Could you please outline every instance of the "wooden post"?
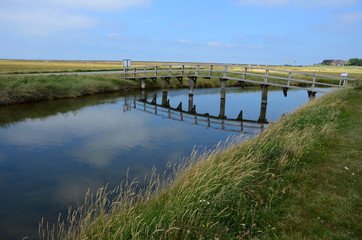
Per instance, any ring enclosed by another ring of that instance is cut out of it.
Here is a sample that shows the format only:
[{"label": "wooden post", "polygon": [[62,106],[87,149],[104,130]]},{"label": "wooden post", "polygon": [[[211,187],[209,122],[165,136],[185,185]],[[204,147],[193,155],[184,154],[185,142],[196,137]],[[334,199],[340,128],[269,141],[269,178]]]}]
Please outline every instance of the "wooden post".
[{"label": "wooden post", "polygon": [[316,79],[316,74],[313,74],[313,78],[312,89],[316,88],[315,87]]},{"label": "wooden post", "polygon": [[167,106],[168,104],[167,105],[168,102],[168,98],[167,100],[168,96],[168,91],[163,91],[162,94],[162,104],[163,106]]},{"label": "wooden post", "polygon": [[268,89],[268,85],[263,85],[265,84],[261,85],[262,94],[261,99],[261,108],[259,117],[258,122],[264,123],[262,122],[267,122],[266,116],[267,104]]},{"label": "wooden post", "polygon": [[227,77],[228,65],[225,65],[224,67],[223,78],[226,78]]},{"label": "wooden post", "polygon": [[168,76],[171,77],[172,73],[172,65],[170,65],[169,68],[169,72]]},{"label": "wooden post", "polygon": [[146,85],[145,84],[145,79],[143,78],[140,79],[141,83],[141,89],[144,90]]},{"label": "wooden post", "polygon": [[286,98],[287,96],[288,87],[283,87],[283,93]]},{"label": "wooden post", "polygon": [[189,113],[193,112],[194,107],[193,100],[193,95],[189,95],[188,106],[188,112],[191,112]]},{"label": "wooden post", "polygon": [[245,80],[247,75],[247,67],[244,67],[243,80]]},{"label": "wooden post", "polygon": [[211,78],[213,69],[213,65],[210,65],[209,77]]},{"label": "wooden post", "polygon": [[137,72],[136,68],[134,68],[133,77],[136,78],[136,70]]},{"label": "wooden post", "polygon": [[153,97],[153,101],[152,99],[151,104],[157,105],[157,93],[155,93]]},{"label": "wooden post", "polygon": [[308,96],[309,100],[311,100],[315,99],[316,93],[316,92],[309,90],[308,91]]},{"label": "wooden post", "polygon": [[158,75],[158,66],[155,66],[155,75],[154,75],[157,79]]},{"label": "wooden post", "polygon": [[241,110],[237,118],[237,120],[243,120],[243,111]]},{"label": "wooden post", "polygon": [[291,80],[290,79],[292,79],[292,72],[290,72],[288,73],[288,77],[289,81],[288,79],[287,86],[291,86],[290,85]]},{"label": "wooden post", "polygon": [[169,84],[170,80],[170,77],[162,77],[162,91],[167,91],[168,89]]},{"label": "wooden post", "polygon": [[189,77],[189,95],[193,95],[194,93],[194,88],[196,83],[196,79],[198,78],[195,77]]},{"label": "wooden post", "polygon": [[221,95],[221,98],[225,99],[226,97],[226,83],[228,79],[222,78],[220,78]]},{"label": "wooden post", "polygon": [[264,83],[267,83],[268,81],[269,69],[266,69],[265,75],[264,78]]},{"label": "wooden post", "polygon": [[199,69],[200,65],[196,65],[195,76],[198,76],[199,74]]},{"label": "wooden post", "polygon": [[146,71],[147,73],[147,68],[145,66],[144,68],[144,77],[147,77]]},{"label": "wooden post", "polygon": [[226,99],[224,98],[220,98],[220,112],[218,117],[222,119],[226,118],[225,113]]},{"label": "wooden post", "polygon": [[268,85],[261,85],[262,93],[262,103],[263,103],[267,104],[268,90]]}]

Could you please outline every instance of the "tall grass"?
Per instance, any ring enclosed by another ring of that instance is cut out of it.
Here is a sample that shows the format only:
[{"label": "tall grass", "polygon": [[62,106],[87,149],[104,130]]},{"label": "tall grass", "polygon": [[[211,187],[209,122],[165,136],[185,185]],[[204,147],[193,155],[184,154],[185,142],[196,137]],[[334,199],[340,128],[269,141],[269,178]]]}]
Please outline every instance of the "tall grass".
[{"label": "tall grass", "polygon": [[346,99],[355,90],[345,89],[324,96],[308,104],[290,115],[286,116],[255,138],[242,143],[236,142],[225,147],[221,145],[215,149],[199,154],[195,152],[191,155],[189,160],[177,167],[174,174],[166,178],[154,175],[149,178],[149,185],[141,191],[137,182],[125,182],[117,190],[108,192],[103,188],[93,197],[87,197],[84,206],[70,212],[66,221],[60,220],[54,227],[42,222],[39,228],[41,239],[229,239],[276,238],[276,228],[275,219],[283,213],[282,205],[292,186],[299,169],[307,165],[311,158],[310,154],[317,150],[324,141],[332,136],[334,129],[340,124],[342,111]]}]

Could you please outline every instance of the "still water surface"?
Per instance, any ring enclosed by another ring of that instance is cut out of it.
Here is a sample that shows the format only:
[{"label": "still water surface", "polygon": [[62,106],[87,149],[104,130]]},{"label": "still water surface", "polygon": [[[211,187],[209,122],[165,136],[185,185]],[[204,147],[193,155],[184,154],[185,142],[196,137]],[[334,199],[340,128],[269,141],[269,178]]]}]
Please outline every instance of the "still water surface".
[{"label": "still water surface", "polygon": [[[194,125],[192,121],[178,121],[167,118],[167,114],[159,112],[157,115],[133,108],[133,101],[141,97],[140,93],[125,93],[86,97],[78,99],[62,100],[33,104],[20,105],[0,108],[0,238],[4,240],[17,239],[28,236],[32,239],[37,235],[38,224],[42,217],[53,222],[60,211],[65,211],[70,204],[76,206],[89,188],[94,190],[108,183],[112,187],[120,183],[125,177],[129,169],[129,178],[141,178],[154,167],[162,171],[168,162],[176,162],[182,157],[188,156],[194,147],[201,148],[211,148],[220,141],[241,134],[240,132],[224,131],[209,127]],[[230,118],[236,118],[242,109],[244,119],[258,120],[261,106],[261,94],[259,88],[243,90],[232,88],[227,91],[225,115]],[[285,99],[281,90],[269,90],[267,110],[267,121],[275,121],[283,114],[291,112],[309,100],[306,91],[290,91]],[[198,113],[207,113],[218,116],[220,112],[220,89],[197,89],[193,100]],[[187,110],[188,100],[188,90],[173,90],[168,92],[168,97],[171,107],[175,108],[182,102],[183,110]],[[150,102],[156,93],[158,105],[162,100],[162,92],[147,92]],[[250,137],[260,132],[260,127],[244,129]]]}]

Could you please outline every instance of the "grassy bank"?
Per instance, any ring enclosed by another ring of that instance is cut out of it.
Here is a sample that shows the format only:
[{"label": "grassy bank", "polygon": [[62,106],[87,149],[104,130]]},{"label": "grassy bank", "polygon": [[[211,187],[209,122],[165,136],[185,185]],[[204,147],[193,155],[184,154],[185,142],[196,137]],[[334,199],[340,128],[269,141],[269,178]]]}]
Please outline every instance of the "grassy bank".
[{"label": "grassy bank", "polygon": [[[139,90],[140,88],[140,81],[123,79],[122,74],[96,74],[94,75],[58,75],[36,76],[0,76],[0,105],[8,105],[57,99],[66,98],[72,98],[101,93],[118,91]],[[197,88],[218,87],[220,84],[217,79],[213,79],[209,80],[205,79],[199,79],[197,83]],[[182,85],[174,78],[170,80],[169,88],[184,88],[188,87],[186,80]],[[157,84],[154,83],[150,80],[145,82],[148,89],[156,88],[161,88],[161,81],[159,80]]]},{"label": "grassy bank", "polygon": [[120,90],[136,89],[139,88],[137,82],[133,81],[125,80],[116,75],[111,74],[106,76],[102,75],[91,75],[87,76],[83,75],[55,76],[56,75],[44,76],[22,76],[0,77],[0,105],[8,105],[18,103],[23,103],[65,98],[71,98],[98,93],[115,91]]},{"label": "grassy bank", "polygon": [[[139,194],[136,182],[122,184],[117,193],[106,193],[105,189],[99,190],[94,201],[87,201],[86,205],[69,215],[67,223],[59,223],[58,229],[54,232],[41,228],[41,239],[276,239],[359,239],[361,232],[360,221],[362,182],[360,161],[361,143],[360,101],[362,94],[361,88],[356,89],[346,89],[329,94],[309,103],[291,115],[285,116],[257,137],[242,144],[235,144],[222,151],[216,150],[202,154],[194,161],[196,154],[192,156],[188,167],[178,169],[174,177],[163,181],[156,177],[152,178],[150,186]],[[108,196],[118,196],[111,202],[107,202]],[[316,193],[319,197],[314,201],[310,201]],[[343,143],[348,138],[349,142]]]}]

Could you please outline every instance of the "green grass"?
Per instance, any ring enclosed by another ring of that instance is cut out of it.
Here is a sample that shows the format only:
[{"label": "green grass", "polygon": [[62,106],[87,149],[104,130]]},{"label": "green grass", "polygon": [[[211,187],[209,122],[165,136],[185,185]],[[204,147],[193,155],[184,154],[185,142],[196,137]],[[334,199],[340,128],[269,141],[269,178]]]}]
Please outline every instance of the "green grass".
[{"label": "green grass", "polygon": [[[0,105],[8,105],[58,99],[65,98],[74,98],[82,96],[92,95],[102,93],[119,91],[140,90],[140,81],[124,79],[122,74],[96,74],[94,75],[58,75],[36,76],[0,76]],[[218,87],[221,82],[217,79],[198,79],[196,88]],[[168,88],[188,88],[188,82],[184,80],[185,81],[181,84],[174,78],[172,78]],[[161,89],[161,80],[158,80],[156,84],[150,80],[146,80],[147,89]],[[230,82],[229,86],[236,83],[234,82]]]},{"label": "green grass", "polygon": [[22,76],[0,77],[0,105],[8,105],[18,103],[23,103],[65,98],[71,98],[98,93],[132,89],[138,89],[139,87],[137,82],[123,79],[118,75],[109,75],[105,76],[99,75],[70,75],[72,76],[65,75],[59,76],[51,75],[49,76]]},{"label": "green grass", "polygon": [[362,148],[362,120],[361,122],[362,109],[361,102],[362,96],[361,87],[357,92],[349,97],[348,103],[343,105],[343,110],[340,115],[339,124],[334,131],[333,138],[326,139],[318,148],[310,152],[307,159],[308,163],[297,176],[289,193],[288,199],[283,205],[283,217],[279,219],[278,223],[280,230],[279,235],[285,239],[362,239],[362,228],[360,224],[362,221],[362,168],[361,164]]},{"label": "green grass", "polygon": [[[360,158],[361,134],[354,131],[361,128],[360,111],[361,88],[341,90],[324,96],[308,104],[290,115],[285,116],[257,137],[240,144],[233,144],[226,148],[220,148],[200,154],[194,153],[187,162],[177,168],[174,176],[163,180],[156,176],[151,177],[150,184],[145,190],[140,192],[136,182],[122,184],[116,192],[107,193],[105,189],[100,190],[96,196],[87,198],[86,205],[70,213],[66,222],[59,221],[57,230],[53,232],[45,227],[40,228],[41,239],[280,239],[358,239],[361,235],[361,180]],[[339,139],[349,138],[353,145],[335,140]],[[353,157],[345,157],[350,152],[354,152]],[[109,203],[110,196],[117,196]],[[336,148],[344,144],[343,149]],[[329,191],[336,189],[341,192]]]}]

